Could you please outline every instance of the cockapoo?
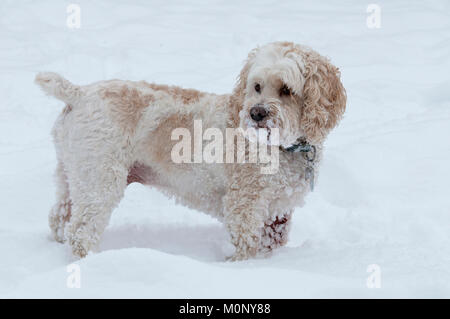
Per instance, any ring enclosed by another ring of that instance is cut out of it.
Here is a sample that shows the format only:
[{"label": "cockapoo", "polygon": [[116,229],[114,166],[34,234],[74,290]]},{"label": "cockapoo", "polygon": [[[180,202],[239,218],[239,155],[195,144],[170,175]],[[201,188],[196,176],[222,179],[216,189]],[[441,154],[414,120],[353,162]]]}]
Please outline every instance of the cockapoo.
[{"label": "cockapoo", "polygon": [[[171,86],[119,80],[103,81],[84,86],[75,85],[55,73],[38,73],[36,83],[47,93],[66,103],[54,126],[53,133],[58,162],[56,171],[57,201],[49,215],[49,224],[56,241],[69,243],[74,255],[82,257],[97,245],[114,209],[123,197],[125,188],[131,183],[136,182],[155,187],[185,205],[216,217],[225,224],[235,248],[232,260],[243,260],[271,250],[286,243],[291,216],[295,207],[302,206],[306,195],[313,187],[322,154],[322,145],[330,130],[336,126],[345,111],[346,93],[340,79],[340,72],[328,59],[309,48],[289,42],[275,42],[256,48],[250,52],[231,95],[219,95]],[[176,128],[185,128],[193,132],[195,120],[201,120],[203,129],[217,128],[224,132],[228,128],[277,130],[279,134],[279,168],[274,174],[263,174],[259,162],[211,163],[202,162],[178,163],[173,160],[173,147],[177,142],[171,135]]]}]

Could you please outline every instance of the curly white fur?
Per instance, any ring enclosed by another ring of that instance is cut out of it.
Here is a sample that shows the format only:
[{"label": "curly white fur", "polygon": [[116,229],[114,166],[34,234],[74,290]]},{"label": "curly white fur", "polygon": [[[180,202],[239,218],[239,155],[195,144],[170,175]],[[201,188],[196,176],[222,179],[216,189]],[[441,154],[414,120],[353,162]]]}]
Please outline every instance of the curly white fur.
[{"label": "curly white fur", "polygon": [[[218,128],[224,132],[227,127],[259,127],[249,116],[250,107],[258,103],[267,108],[269,115],[263,126],[280,128],[281,145],[288,146],[301,137],[317,147],[317,163],[321,160],[323,140],[344,113],[346,100],[345,91],[339,79],[339,71],[325,58],[310,49],[287,42],[276,42],[251,51],[232,95],[218,95],[148,83],[114,80],[100,82],[85,86],[76,86],[55,73],[39,73],[35,79],[46,93],[64,101],[66,106],[56,122],[53,131],[58,163],[56,172],[57,200],[49,215],[49,222],[55,239],[61,242],[68,241],[75,255],[83,257],[97,245],[113,210],[122,198],[128,184],[134,182],[152,185],[186,205],[212,215],[225,223],[236,248],[233,260],[245,259],[287,243],[290,217],[294,208],[303,205],[303,199],[310,189],[304,177],[306,160],[297,153],[280,152],[278,173],[270,175],[261,174],[258,164],[209,164],[205,163],[175,164],[170,156],[174,142],[170,139],[173,128],[184,127],[192,131],[194,119],[202,119],[204,129],[209,127]],[[283,84],[290,89],[289,96],[280,95],[280,88]],[[254,92],[255,82],[261,85],[261,92]]]}]

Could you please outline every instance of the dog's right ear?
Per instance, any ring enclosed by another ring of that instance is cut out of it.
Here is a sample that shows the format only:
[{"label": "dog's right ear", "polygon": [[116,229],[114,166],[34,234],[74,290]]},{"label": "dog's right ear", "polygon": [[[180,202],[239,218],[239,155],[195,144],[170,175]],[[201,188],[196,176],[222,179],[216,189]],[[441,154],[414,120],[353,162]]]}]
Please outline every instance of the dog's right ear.
[{"label": "dog's right ear", "polygon": [[243,107],[246,91],[247,81],[250,69],[252,67],[254,59],[259,49],[260,48],[254,48],[249,54],[241,71],[239,75],[230,100],[230,105],[232,109],[232,119],[235,128],[239,125],[239,113]]},{"label": "dog's right ear", "polygon": [[340,74],[339,69],[332,64],[328,59],[315,52],[310,52],[305,56],[306,72],[306,81],[303,90],[303,95],[304,101],[302,119],[302,128],[309,142],[318,143],[324,139],[330,130],[334,128],[342,117],[346,107],[346,92],[340,79]]}]

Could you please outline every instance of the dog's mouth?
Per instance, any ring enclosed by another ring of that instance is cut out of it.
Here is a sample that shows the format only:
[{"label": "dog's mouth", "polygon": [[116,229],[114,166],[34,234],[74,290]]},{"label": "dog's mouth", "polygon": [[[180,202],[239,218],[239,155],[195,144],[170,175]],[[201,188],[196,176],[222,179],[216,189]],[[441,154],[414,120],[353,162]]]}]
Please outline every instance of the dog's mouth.
[{"label": "dog's mouth", "polygon": [[255,142],[264,143],[270,145],[276,146],[280,145],[280,128],[278,127],[276,118],[268,111],[267,117],[262,120],[257,121],[251,118],[248,111],[241,110],[240,114],[240,127],[245,133],[245,138],[251,142]]},{"label": "dog's mouth", "polygon": [[248,131],[245,137],[251,141],[255,141],[257,140],[260,142],[266,143],[269,145],[278,145],[279,141],[273,138],[272,130],[277,129],[270,121],[264,121],[256,122],[250,119],[246,121],[244,128],[254,129],[252,135],[252,131]]},{"label": "dog's mouth", "polygon": [[271,127],[266,123],[257,122],[255,128],[259,131],[261,129],[267,131],[267,141],[270,142],[271,131]]}]

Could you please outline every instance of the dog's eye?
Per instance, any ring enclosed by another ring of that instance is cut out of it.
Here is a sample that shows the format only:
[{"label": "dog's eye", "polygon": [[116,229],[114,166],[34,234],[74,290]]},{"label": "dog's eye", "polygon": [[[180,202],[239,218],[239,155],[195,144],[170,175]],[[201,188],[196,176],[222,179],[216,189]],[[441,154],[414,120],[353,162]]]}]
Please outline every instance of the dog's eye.
[{"label": "dog's eye", "polygon": [[283,85],[280,90],[280,96],[290,96],[291,94],[291,92],[289,88],[285,85]]},{"label": "dog's eye", "polygon": [[255,91],[259,93],[260,93],[261,89],[260,84],[256,83],[254,89],[255,87]]}]

